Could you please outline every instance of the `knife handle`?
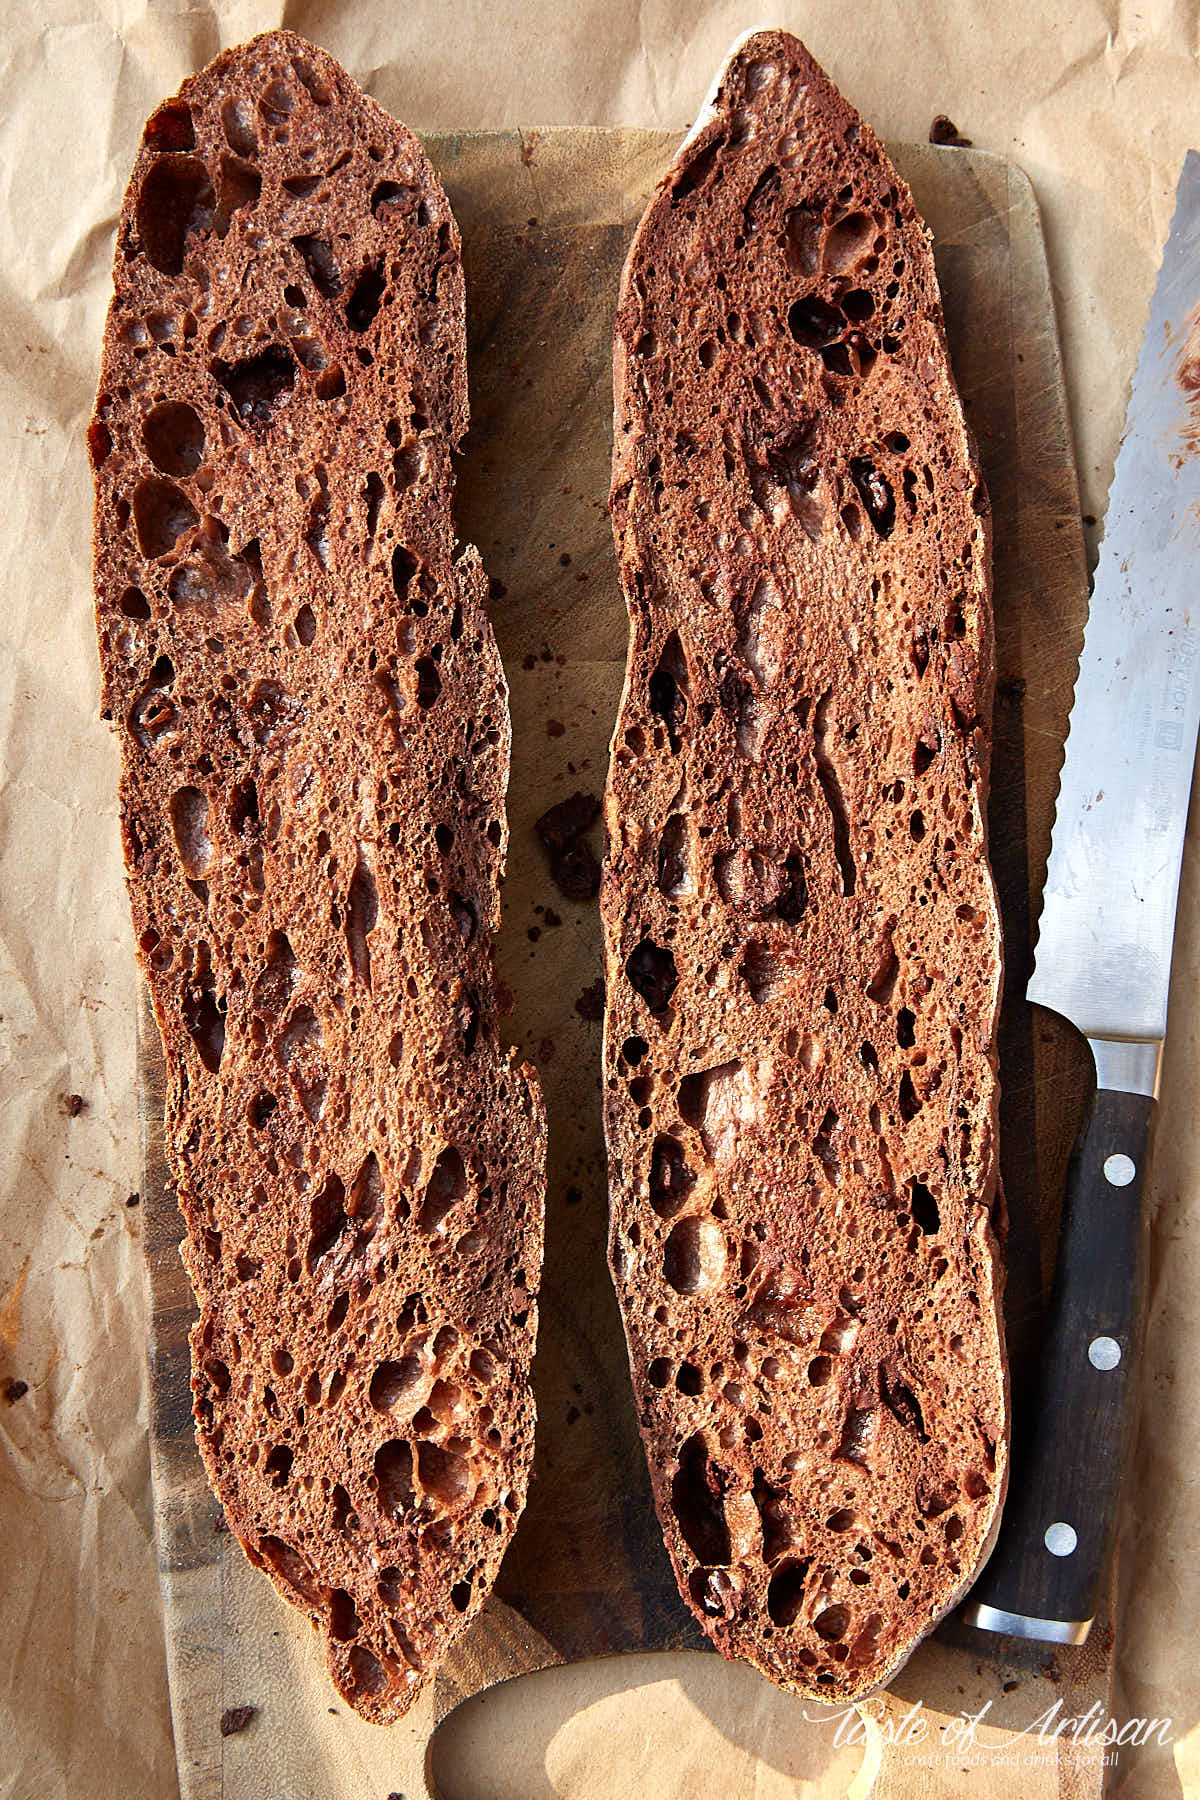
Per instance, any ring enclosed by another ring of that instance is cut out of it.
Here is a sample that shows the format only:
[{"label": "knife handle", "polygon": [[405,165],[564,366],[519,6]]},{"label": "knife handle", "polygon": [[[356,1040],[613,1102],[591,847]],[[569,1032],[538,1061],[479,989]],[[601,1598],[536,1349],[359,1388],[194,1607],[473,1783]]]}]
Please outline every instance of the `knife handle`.
[{"label": "knife handle", "polygon": [[1052,1642],[1083,1643],[1092,1619],[1098,1585],[1111,1551],[1122,1477],[1131,1442],[1144,1307],[1145,1228],[1142,1205],[1147,1150],[1155,1103],[1152,1095],[1099,1088],[1075,1147],[1069,1168],[1051,1302],[1031,1413],[1015,1447],[1008,1499],[995,1549],[967,1602],[963,1617],[978,1628]]}]

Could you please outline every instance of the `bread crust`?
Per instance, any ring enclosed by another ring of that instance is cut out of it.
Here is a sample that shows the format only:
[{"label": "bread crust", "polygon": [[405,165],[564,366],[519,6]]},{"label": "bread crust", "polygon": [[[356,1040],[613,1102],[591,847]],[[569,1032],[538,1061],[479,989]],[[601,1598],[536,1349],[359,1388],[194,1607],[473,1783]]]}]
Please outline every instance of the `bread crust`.
[{"label": "bread crust", "polygon": [[658,1511],[681,1593],[717,1647],[804,1696],[844,1704],[881,1687],[966,1590],[992,1547],[1007,1481],[1008,1394],[1001,1307],[1004,1219],[996,1149],[1000,928],[985,836],[993,668],[988,501],[950,367],[928,234],[878,139],[792,36],[768,31],[738,42],[696,126],[650,200],[624,268],[615,332],[612,521],[632,635],[605,799],[609,845],[601,896],[606,945],[605,1098],[611,1198],[610,1255]]},{"label": "bread crust", "polygon": [[94,569],[104,708],[121,741],[121,820],[133,921],[166,1057],[166,1152],[187,1229],[183,1253],[200,1312],[191,1335],[196,1433],[209,1478],[246,1553],[322,1632],[332,1679],[351,1706],[377,1723],[398,1718],[486,1598],[523,1502],[533,1454],[534,1409],[529,1380],[541,1262],[546,1123],[534,1074],[501,1046],[492,951],[505,847],[510,720],[479,554],[454,538],[452,451],[468,425],[464,295],[458,231],[438,179],[415,138],[366,97],[332,58],[291,33],[273,32],[220,56],[149,120],[121,213],[97,404],[88,437],[96,484]]}]

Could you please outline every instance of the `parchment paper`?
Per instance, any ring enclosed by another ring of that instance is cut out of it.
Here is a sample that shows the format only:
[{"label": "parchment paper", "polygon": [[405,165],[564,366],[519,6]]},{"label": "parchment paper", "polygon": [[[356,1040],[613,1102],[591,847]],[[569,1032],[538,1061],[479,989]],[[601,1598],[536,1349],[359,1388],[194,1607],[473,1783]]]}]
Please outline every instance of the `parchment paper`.
[{"label": "parchment paper", "polygon": [[[981,0],[912,0],[855,14],[839,3],[687,6],[676,0],[383,5],[9,2],[0,21],[0,423],[7,449],[0,543],[0,1638],[0,1797],[105,1794],[148,1800],[176,1792],[146,1460],[144,1337],[134,1081],[135,985],[115,820],[116,747],[99,721],[89,579],[90,482],[80,439],[94,384],[116,213],[142,121],[158,100],[225,44],[282,23],[322,41],[382,103],[417,129],[562,123],[687,124],[732,36],[754,23],[795,29],[886,138],[923,138],[934,112],[947,112],[978,145],[1014,155],[1032,176],[1045,210],[1087,513],[1101,518],[1129,380],[1182,154],[1199,133],[1196,5],[983,4]],[[1122,1797],[1200,1791],[1200,1519],[1194,1507],[1200,1463],[1200,1333],[1191,1304],[1200,1284],[1200,1048],[1195,1003],[1200,967],[1200,821],[1189,840],[1159,1130],[1146,1401],[1122,1549],[1121,1714],[1171,1718],[1173,1743],[1124,1758],[1113,1786]],[[788,1702],[746,1671],[662,1659],[653,1666],[557,1671],[483,1698],[449,1728],[437,1769],[449,1796],[788,1795],[813,1792],[802,1756],[787,1758]],[[823,1792],[868,1792],[875,1765],[860,1753],[824,1761]]]}]

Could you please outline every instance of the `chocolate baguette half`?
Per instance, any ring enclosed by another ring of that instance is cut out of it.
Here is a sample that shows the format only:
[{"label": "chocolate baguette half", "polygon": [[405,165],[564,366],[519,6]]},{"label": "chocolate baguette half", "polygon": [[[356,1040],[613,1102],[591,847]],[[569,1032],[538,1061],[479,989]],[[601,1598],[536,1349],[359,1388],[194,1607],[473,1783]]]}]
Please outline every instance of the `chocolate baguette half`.
[{"label": "chocolate baguette half", "polygon": [[792,36],[766,31],[737,45],[703,116],[654,194],[627,257],[616,324],[613,524],[632,636],[607,785],[605,1100],[611,1183],[611,1260],[660,1519],[681,1592],[716,1645],[800,1694],[846,1703],[884,1682],[969,1585],[994,1540],[1007,1472],[1007,1388],[1000,1305],[1004,1211],[997,1180],[995,1039],[1002,951],[985,831],[993,665],[988,504],[950,368],[928,235],[880,142]]},{"label": "chocolate baguette half", "polygon": [[501,1047],[490,939],[498,924],[510,734],[506,686],[485,608],[487,585],[477,552],[454,539],[452,453],[468,422],[460,237],[441,186],[415,138],[374,104],[327,54],[282,31],[220,56],[149,119],[122,209],[96,411],[88,435],[95,476],[95,590],[105,712],[121,740],[121,819],[133,921],[166,1057],[166,1150],[187,1229],[184,1256],[200,1312],[191,1335],[196,1432],[210,1481],[245,1552],[323,1632],[332,1680],[354,1708],[379,1723],[401,1715],[486,1597],[522,1506],[534,1447],[530,1379],[541,1257],[546,1127],[534,1075]]}]

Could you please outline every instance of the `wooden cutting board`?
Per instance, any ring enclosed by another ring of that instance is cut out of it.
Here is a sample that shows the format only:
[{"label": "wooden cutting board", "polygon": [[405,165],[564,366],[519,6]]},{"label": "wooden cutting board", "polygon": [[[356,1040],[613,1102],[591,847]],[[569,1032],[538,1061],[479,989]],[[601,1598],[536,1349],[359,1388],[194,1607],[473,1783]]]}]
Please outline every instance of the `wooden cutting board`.
[{"label": "wooden cutting board", "polygon": [[[541,1072],[550,1122],[547,1250],[536,1380],[539,1421],[535,1485],[496,1593],[413,1714],[388,1733],[362,1724],[329,1687],[314,1637],[224,1535],[192,1441],[186,1336],[193,1305],[177,1252],[181,1226],[161,1156],[161,1070],[152,1018],[141,1019],[146,1224],[152,1367],[152,1457],[176,1747],[183,1800],[261,1800],[261,1796],[428,1796],[430,1735],[458,1701],[514,1674],[619,1651],[705,1648],[678,1596],[655,1520],[605,1258],[606,1194],[599,1097],[600,924],[595,905],[572,905],[554,888],[533,828],[544,809],[579,789],[601,793],[627,638],[606,509],[611,423],[611,324],[620,269],[631,232],[679,137],[621,129],[434,136],[426,142],[462,226],[468,295],[473,423],[459,478],[458,529],[480,547],[493,584],[493,616],[512,691],[511,844],[498,963],[515,997],[510,1033]],[[1035,199],[1026,178],[1004,158],[919,145],[894,152],[934,235],[953,360],[993,497],[999,676],[990,823],[1006,932],[1008,993],[1001,1028],[1003,1169],[1012,1218],[1007,1310],[1018,1421],[1054,1246],[1065,1166],[1086,1086],[1087,1052],[1069,1029],[1022,1000],[1087,595],[1084,543],[1052,299]],[[1107,1705],[1113,1640],[1105,1607],[1083,1650],[1018,1649],[951,1623],[919,1651],[875,1712],[877,1737],[918,1698],[933,1722],[991,1705],[973,1759],[991,1795],[1098,1795],[1103,1777],[1101,1754],[1029,1738],[1029,1727],[1059,1701],[1059,1717]],[[905,1748],[883,1746],[873,1794],[956,1792],[968,1755],[929,1764]],[[221,1712],[246,1703],[259,1709],[245,1732],[222,1739]],[[1009,1758],[980,1757],[979,1744],[1008,1744]]]}]

